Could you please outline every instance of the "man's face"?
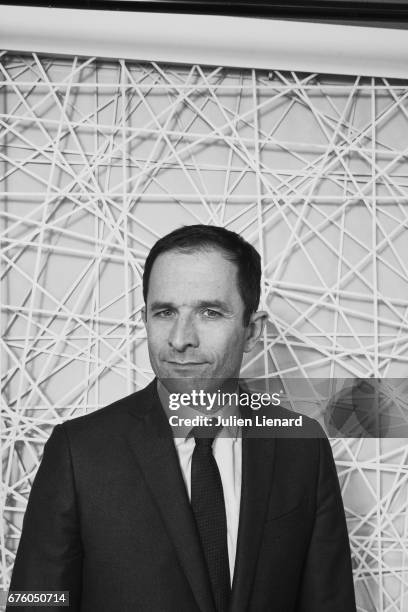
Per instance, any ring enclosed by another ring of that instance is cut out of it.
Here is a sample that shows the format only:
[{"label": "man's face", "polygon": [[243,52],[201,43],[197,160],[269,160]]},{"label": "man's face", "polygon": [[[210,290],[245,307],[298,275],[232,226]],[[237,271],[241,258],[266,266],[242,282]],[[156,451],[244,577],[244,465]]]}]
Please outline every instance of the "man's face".
[{"label": "man's face", "polygon": [[252,349],[254,343],[251,325],[244,327],[243,322],[244,304],[238,289],[237,278],[237,266],[226,259],[222,251],[215,250],[188,252],[171,251],[159,255],[153,265],[149,282],[145,318],[150,360],[156,376],[168,385],[168,379],[188,378],[197,381],[207,378],[206,388],[210,379],[217,379],[216,387],[228,379],[238,377],[244,352]]}]

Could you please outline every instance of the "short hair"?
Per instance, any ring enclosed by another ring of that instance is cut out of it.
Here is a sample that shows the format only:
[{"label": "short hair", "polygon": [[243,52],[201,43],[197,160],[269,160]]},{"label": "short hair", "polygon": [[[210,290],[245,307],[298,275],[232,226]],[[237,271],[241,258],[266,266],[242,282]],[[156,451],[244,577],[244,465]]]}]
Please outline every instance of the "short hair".
[{"label": "short hair", "polygon": [[146,304],[151,271],[154,263],[158,256],[169,251],[192,252],[210,250],[219,250],[225,255],[226,259],[236,264],[238,273],[237,277],[238,283],[238,288],[244,304],[243,323],[246,327],[249,323],[251,314],[257,311],[260,298],[261,272],[261,258],[256,249],[239,235],[234,232],[218,226],[212,226],[201,224],[184,226],[177,229],[159,239],[150,250],[145,263],[143,278],[143,296]]}]

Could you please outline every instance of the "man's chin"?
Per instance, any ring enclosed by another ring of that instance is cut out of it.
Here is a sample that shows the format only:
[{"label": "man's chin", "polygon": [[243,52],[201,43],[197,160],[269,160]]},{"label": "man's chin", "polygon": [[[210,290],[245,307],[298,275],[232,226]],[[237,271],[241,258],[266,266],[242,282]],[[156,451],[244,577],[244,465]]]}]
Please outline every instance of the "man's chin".
[{"label": "man's chin", "polygon": [[221,390],[225,387],[226,383],[225,379],[221,378],[211,378],[207,376],[197,376],[169,377],[159,377],[160,381],[169,393],[186,393],[190,394],[195,390],[198,394],[201,390],[206,393],[213,393]]},{"label": "man's chin", "polygon": [[215,382],[211,379],[204,378],[200,376],[181,376],[177,377],[173,376],[169,377],[160,377],[160,380],[169,393],[190,393],[193,391],[201,391],[199,390],[209,391],[214,383]]}]

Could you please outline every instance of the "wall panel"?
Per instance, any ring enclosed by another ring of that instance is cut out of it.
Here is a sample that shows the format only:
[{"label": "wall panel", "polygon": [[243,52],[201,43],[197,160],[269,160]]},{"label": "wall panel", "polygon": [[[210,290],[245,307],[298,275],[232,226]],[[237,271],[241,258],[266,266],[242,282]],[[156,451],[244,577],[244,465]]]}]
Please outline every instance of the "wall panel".
[{"label": "wall panel", "polygon": [[[257,350],[245,361],[243,373],[250,376],[365,377],[406,377],[408,363],[408,205],[407,139],[408,121],[408,82],[399,80],[201,66],[5,53],[0,58],[0,159],[2,262],[2,366],[1,447],[3,468],[2,501],[5,519],[0,537],[3,583],[8,584],[26,501],[45,441],[55,423],[93,410],[145,385],[152,378],[141,316],[142,301],[141,278],[145,255],[158,237],[182,224],[203,223],[221,225],[241,233],[262,252],[264,267],[262,300],[272,319]],[[405,439],[339,439],[332,441],[343,492],[353,552],[359,612],[408,610],[407,448]]]}]

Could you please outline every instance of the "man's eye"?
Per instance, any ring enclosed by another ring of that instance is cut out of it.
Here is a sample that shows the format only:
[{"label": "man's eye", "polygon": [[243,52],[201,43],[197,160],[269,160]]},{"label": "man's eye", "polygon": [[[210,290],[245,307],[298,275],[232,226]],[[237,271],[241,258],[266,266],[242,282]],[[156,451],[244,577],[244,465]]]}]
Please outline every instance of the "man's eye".
[{"label": "man's eye", "polygon": [[166,310],[159,311],[154,315],[163,318],[167,318],[171,316],[172,315],[172,311],[170,309],[166,309]]},{"label": "man's eye", "polygon": [[203,311],[203,315],[207,318],[211,319],[215,319],[221,316],[221,313],[218,312],[214,310],[208,308]]}]

